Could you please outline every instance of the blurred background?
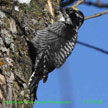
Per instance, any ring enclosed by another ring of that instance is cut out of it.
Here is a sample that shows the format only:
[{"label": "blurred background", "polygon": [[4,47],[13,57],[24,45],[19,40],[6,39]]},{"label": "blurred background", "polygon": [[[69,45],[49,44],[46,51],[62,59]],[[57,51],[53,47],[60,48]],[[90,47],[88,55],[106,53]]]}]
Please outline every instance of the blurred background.
[{"label": "blurred background", "polygon": [[[87,20],[84,23],[80,29],[78,33],[78,41],[79,41],[85,44],[84,45],[77,43],[72,53],[67,60],[63,66],[59,69],[54,70],[53,72],[49,74],[48,82],[44,84],[42,81],[40,81],[37,93],[38,99],[38,101],[70,101],[73,103],[69,104],[60,104],[44,103],[42,104],[36,103],[33,108],[107,108],[108,106],[108,14],[103,15],[103,16]],[[83,12],[85,16],[90,16],[96,13],[102,12],[106,10],[108,10],[108,5],[107,7],[108,2],[107,0],[101,0],[101,3],[106,5],[106,7],[101,7],[92,5],[97,4],[96,0],[85,0],[88,2],[92,2],[94,4],[83,4],[77,8]],[[96,101],[95,102],[95,103],[92,102]],[[92,47],[94,48],[89,48]]]}]

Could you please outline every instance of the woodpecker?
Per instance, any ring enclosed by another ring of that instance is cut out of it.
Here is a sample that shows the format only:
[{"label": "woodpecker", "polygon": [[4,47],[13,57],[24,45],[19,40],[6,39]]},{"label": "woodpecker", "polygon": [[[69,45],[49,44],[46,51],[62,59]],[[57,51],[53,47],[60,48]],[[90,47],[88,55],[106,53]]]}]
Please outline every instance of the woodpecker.
[{"label": "woodpecker", "polygon": [[75,7],[72,7],[68,8],[62,8],[60,9],[61,19],[54,23],[49,25],[45,29],[39,30],[35,33],[35,37],[33,38],[32,43],[36,53],[35,63],[34,66],[34,70],[30,78],[28,85],[30,91],[30,95],[31,94],[35,93],[35,97],[37,98],[36,93],[39,81],[40,81],[42,78],[44,83],[46,82],[48,77],[48,73],[52,72],[55,68],[60,68],[64,63],[68,57],[71,53],[76,43],[77,39],[77,33],[79,28],[80,28],[84,21],[84,17],[83,13],[76,8]]}]

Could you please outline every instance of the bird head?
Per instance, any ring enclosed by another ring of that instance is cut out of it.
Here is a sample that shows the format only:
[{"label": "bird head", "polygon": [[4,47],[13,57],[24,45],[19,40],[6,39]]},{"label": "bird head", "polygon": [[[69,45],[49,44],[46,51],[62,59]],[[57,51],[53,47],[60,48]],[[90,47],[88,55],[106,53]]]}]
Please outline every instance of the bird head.
[{"label": "bird head", "polygon": [[75,7],[69,7],[71,8],[67,8],[65,9],[66,13],[67,14],[68,14],[70,19],[71,19],[73,25],[77,25],[79,27],[83,24],[84,20],[84,16],[82,12]]}]

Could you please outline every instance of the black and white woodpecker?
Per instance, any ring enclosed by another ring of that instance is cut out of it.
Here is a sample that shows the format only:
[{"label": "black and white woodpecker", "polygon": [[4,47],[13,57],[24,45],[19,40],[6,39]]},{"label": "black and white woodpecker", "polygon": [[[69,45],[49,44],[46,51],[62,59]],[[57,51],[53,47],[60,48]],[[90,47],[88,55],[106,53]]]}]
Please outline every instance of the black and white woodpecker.
[{"label": "black and white woodpecker", "polygon": [[[43,82],[46,82],[48,75],[48,73],[52,72],[55,68],[58,68],[63,65],[66,60],[71,53],[76,43],[77,39],[77,34],[78,30],[81,26],[82,25],[84,20],[84,16],[83,13],[76,8],[75,7],[72,7],[68,8],[64,8],[60,9],[61,16],[62,16],[60,20],[50,25],[44,29],[40,30],[38,30],[35,35],[35,36],[32,41],[34,47],[37,55],[35,60],[34,71],[31,76],[28,84],[30,92],[30,94],[34,93],[36,93],[37,89],[39,81],[42,79],[43,79]],[[36,94],[35,94],[35,98],[36,96]]]}]

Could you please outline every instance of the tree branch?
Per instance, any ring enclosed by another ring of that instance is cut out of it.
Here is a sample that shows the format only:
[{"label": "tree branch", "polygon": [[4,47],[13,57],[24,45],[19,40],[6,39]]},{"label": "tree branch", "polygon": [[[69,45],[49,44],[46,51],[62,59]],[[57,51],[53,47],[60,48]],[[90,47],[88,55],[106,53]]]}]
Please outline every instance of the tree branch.
[{"label": "tree branch", "polygon": [[105,54],[108,54],[108,51],[102,49],[89,44],[83,42],[77,41],[77,44],[90,48],[91,48],[97,51],[101,52]]},{"label": "tree branch", "polygon": [[76,7],[85,2],[85,0],[79,0],[72,6]]},{"label": "tree branch", "polygon": [[104,4],[99,2],[95,3],[91,2],[85,2],[83,3],[90,6],[94,6],[100,8],[108,8],[108,4]]},{"label": "tree branch", "polygon": [[54,17],[54,9],[52,5],[51,0],[47,0],[48,6],[49,6],[49,10],[52,16]]},{"label": "tree branch", "polygon": [[95,15],[85,17],[85,20],[98,17],[108,13],[108,10],[100,13],[93,14]]}]

